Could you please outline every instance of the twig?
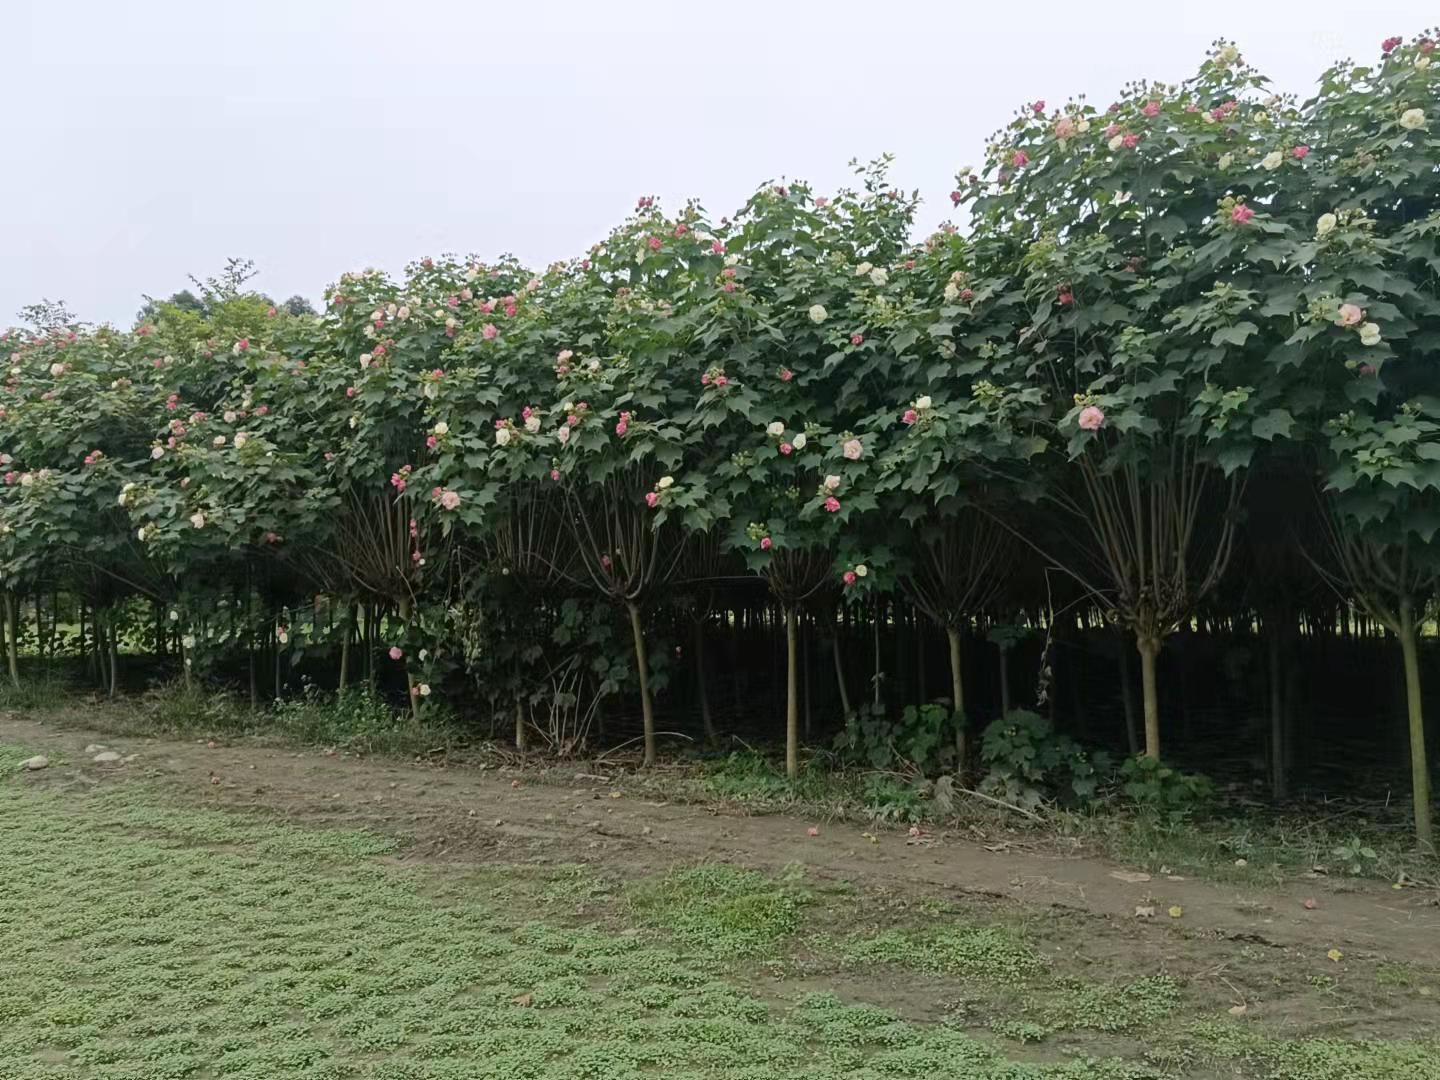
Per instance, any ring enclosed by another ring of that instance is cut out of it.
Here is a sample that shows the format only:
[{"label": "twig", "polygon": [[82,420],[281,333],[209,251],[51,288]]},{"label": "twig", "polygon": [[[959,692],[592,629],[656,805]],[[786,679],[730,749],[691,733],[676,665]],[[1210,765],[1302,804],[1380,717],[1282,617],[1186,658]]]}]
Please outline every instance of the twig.
[{"label": "twig", "polygon": [[[628,745],[642,740],[645,736],[641,735],[625,741],[605,751],[594,759],[597,763],[601,761],[610,754]],[[693,742],[693,737],[684,733],[671,731],[655,732],[656,736],[665,736],[681,738]]]},{"label": "twig", "polygon": [[962,794],[969,795],[989,802],[1001,807],[1011,810],[1035,821],[1043,823],[1045,819],[1039,815],[1016,805],[975,790],[956,786],[953,790]]}]

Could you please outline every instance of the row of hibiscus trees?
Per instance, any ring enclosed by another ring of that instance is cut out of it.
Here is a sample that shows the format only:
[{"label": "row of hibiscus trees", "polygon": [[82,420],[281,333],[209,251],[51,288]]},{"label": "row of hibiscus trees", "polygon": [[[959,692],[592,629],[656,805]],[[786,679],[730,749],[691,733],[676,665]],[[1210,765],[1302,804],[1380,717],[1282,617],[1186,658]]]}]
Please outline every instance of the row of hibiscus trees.
[{"label": "row of hibiscus trees", "polygon": [[[236,280],[212,283],[202,313],[159,305],[130,332],[62,323],[5,335],[0,403],[0,566],[9,599],[62,571],[96,612],[99,636],[118,598],[155,598],[177,625],[188,673],[215,660],[216,595],[275,560],[312,595],[343,598],[345,643],[358,611],[388,611],[417,712],[447,669],[505,657],[518,695],[538,657],[523,621],[490,613],[475,595],[595,597],[625,612],[644,717],[646,762],[656,755],[645,614],[666,590],[712,578],[737,560],[765,582],[785,614],[789,652],[787,765],[797,769],[796,626],[801,609],[899,592],[945,630],[951,644],[953,709],[962,719],[961,632],[992,597],[1008,545],[1025,542],[1070,575],[1134,641],[1143,679],[1145,753],[1162,753],[1155,657],[1230,566],[1248,477],[1263,464],[1317,490],[1325,529],[1301,553],[1348,598],[1396,634],[1406,664],[1417,834],[1432,837],[1415,637],[1434,578],[1440,468],[1436,355],[1440,350],[1440,84],[1430,35],[1386,41],[1374,63],[1332,67],[1308,102],[1279,96],[1223,42],[1182,85],[1134,84],[1109,108],[1033,101],[994,137],[981,167],[960,172],[952,199],[969,223],[911,241],[917,198],[889,187],[885,159],[857,168],[858,188],[826,198],[802,183],[767,183],[733,216],[714,221],[695,203],[669,215],[651,198],[586,256],[533,273],[508,260],[422,259],[398,282],[375,270],[341,275],[318,318],[276,312]],[[1257,604],[1267,619],[1285,619],[1285,574]],[[1260,541],[1289,542],[1285,521]]]}]

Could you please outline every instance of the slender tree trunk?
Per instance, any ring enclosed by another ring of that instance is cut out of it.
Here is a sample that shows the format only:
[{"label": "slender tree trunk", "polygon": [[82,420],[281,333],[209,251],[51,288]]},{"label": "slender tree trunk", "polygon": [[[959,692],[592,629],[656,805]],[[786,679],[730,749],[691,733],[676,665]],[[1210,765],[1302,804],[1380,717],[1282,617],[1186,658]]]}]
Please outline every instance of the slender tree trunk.
[{"label": "slender tree trunk", "polygon": [[376,634],[376,619],[374,603],[364,606],[364,623],[365,627],[364,644],[365,673],[367,685],[373,695],[375,689],[376,681],[375,654],[374,642]]},{"label": "slender tree trunk", "polygon": [[118,694],[118,638],[112,625],[109,630],[108,638],[110,663],[109,668],[110,683],[109,688],[109,697],[113,699]]},{"label": "slender tree trunk", "polygon": [[1146,756],[1159,761],[1161,751],[1156,663],[1160,647],[1159,639],[1148,634],[1137,636],[1137,646],[1141,659],[1142,691]]},{"label": "slender tree trunk", "polygon": [[20,680],[18,670],[18,622],[17,618],[15,596],[13,592],[7,591],[4,596],[4,615],[8,632],[7,641],[7,659],[9,672],[12,683],[17,690],[20,686]]},{"label": "slender tree trunk", "polygon": [[37,660],[43,660],[45,655],[45,634],[43,612],[43,589],[37,588],[33,597],[34,615],[36,634],[36,656]]},{"label": "slender tree trunk", "polygon": [[1122,705],[1126,727],[1127,743],[1130,755],[1134,756],[1139,754],[1141,749],[1130,653],[1128,646],[1122,635],[1119,645],[1119,672],[1121,687]]},{"label": "slender tree trunk", "polygon": [[350,610],[348,606],[341,621],[342,639],[337,694],[343,696],[347,690],[349,673],[352,626]]},{"label": "slender tree trunk", "polygon": [[525,754],[528,748],[523,703],[521,696],[517,694],[514,707],[514,740],[518,752]]},{"label": "slender tree trunk", "polygon": [[[406,685],[412,720],[418,723],[419,719],[419,696],[412,672],[407,661],[406,666]],[[407,646],[409,645],[409,631],[411,616],[411,605],[408,598],[402,598],[398,605],[398,612],[400,617]]]},{"label": "slender tree trunk", "polygon": [[1277,801],[1287,798],[1287,779],[1285,765],[1285,720],[1282,684],[1283,676],[1281,629],[1277,620],[1272,620],[1272,624],[1267,627],[1269,670],[1270,747],[1272,796]]},{"label": "slender tree trunk", "polygon": [[962,664],[962,643],[960,627],[949,624],[946,628],[948,644],[952,706],[955,728],[956,771],[963,782],[968,766],[968,724],[965,705]]},{"label": "slender tree trunk", "polygon": [[881,703],[882,659],[881,650],[881,626],[884,608],[883,602],[878,602],[875,607],[874,620],[872,627],[873,649],[873,704],[878,709]]},{"label": "slender tree trunk", "polygon": [[1404,666],[1406,688],[1415,826],[1417,839],[1424,850],[1434,851],[1434,842],[1431,815],[1431,791],[1428,759],[1426,755],[1424,723],[1414,614],[1410,597],[1404,597],[1400,603],[1400,641]]},{"label": "slender tree trunk", "polygon": [[786,687],[786,776],[794,780],[798,775],[798,664],[797,648],[798,642],[797,615],[794,607],[786,605],[785,612],[787,670]]},{"label": "slender tree trunk", "polygon": [[703,730],[707,743],[714,744],[719,741],[715,730],[706,677],[705,660],[705,640],[703,619],[696,619],[693,633],[695,657],[696,687],[699,701]]},{"label": "slender tree trunk", "polygon": [[838,691],[842,707],[843,716],[848,721],[852,714],[852,709],[846,682],[841,652],[839,628],[837,624],[832,635],[832,652]]},{"label": "slender tree trunk", "polygon": [[1008,714],[1011,710],[1011,696],[1009,670],[1009,647],[1002,644],[999,649],[999,672],[1001,703],[1002,716]]},{"label": "slender tree trunk", "polygon": [[106,664],[107,650],[106,637],[103,624],[103,618],[101,610],[97,608],[94,613],[93,626],[94,647],[93,654],[93,673],[96,685],[103,690],[108,686],[108,678]]},{"label": "slender tree trunk", "polygon": [[648,664],[640,608],[633,602],[628,602],[627,607],[630,620],[637,665],[642,708],[644,749],[643,765],[654,766],[656,759],[656,742],[653,706],[650,694]]},{"label": "slender tree trunk", "polygon": [[190,650],[185,645],[182,638],[180,658],[182,669],[182,675],[184,688],[187,693],[193,691],[192,675]]}]

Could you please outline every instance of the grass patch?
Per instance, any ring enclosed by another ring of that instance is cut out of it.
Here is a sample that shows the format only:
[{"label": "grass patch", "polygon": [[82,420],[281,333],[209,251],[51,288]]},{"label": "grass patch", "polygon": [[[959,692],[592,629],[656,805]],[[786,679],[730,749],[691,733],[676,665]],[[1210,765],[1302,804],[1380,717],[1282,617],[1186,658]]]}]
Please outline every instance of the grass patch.
[{"label": "grass patch", "polygon": [[1357,1080],[1375,1078],[1417,1080],[1437,1080],[1440,1076],[1440,1056],[1436,1042],[1423,1041],[1348,1041],[1333,1039],[1286,1040],[1272,1038],[1239,1022],[1212,1021],[1195,1024],[1189,1030],[1196,1053],[1202,1060],[1244,1062],[1255,1080]]},{"label": "grass patch", "polygon": [[988,982],[1017,983],[1042,971],[1042,958],[1012,930],[1000,927],[922,930],[892,929],[871,937],[856,937],[846,942],[842,950],[843,961],[852,967],[877,964],[894,965],[933,975],[946,975]]},{"label": "grass patch", "polygon": [[719,960],[772,956],[784,940],[799,929],[802,909],[810,900],[793,876],[780,881],[757,873],[712,864],[673,872],[658,881],[637,886],[629,896],[629,910],[641,924],[665,930],[681,945]]},{"label": "grass patch", "polygon": [[117,706],[97,700],[92,707],[76,710],[73,697],[64,708],[58,698],[41,710],[45,719],[62,725],[72,723],[113,735],[196,738],[266,738],[293,745],[336,747],[358,753],[409,756],[454,750],[471,742],[450,716],[438,713],[420,721],[363,687],[335,695],[310,686],[299,698],[285,699],[257,711],[235,695],[187,689],[175,683],[126,700]]},{"label": "grass patch", "polygon": [[[1439,1080],[1437,1044],[1274,1040],[1249,1025],[1185,1026],[1177,987],[1160,977],[1100,986],[1050,975],[1051,959],[1014,928],[963,925],[898,929],[842,940],[848,995],[788,993],[770,962],[803,953],[825,927],[853,925],[859,893],[838,900],[799,880],[706,864],[633,885],[582,866],[399,867],[377,857],[393,850],[392,839],[363,831],[323,830],[197,806],[139,780],[83,787],[0,771],[0,927],[0,1075],[7,1080],[133,1080],[204,1075],[237,1080],[460,1080],[622,1080],[650,1074],[680,1080],[893,1080],[935,1076],[977,1080],[1178,1080],[1204,1059],[1224,1062],[1221,1073],[1281,1080]],[[950,979],[992,1020],[990,1036],[955,1022],[921,1023],[855,996],[896,982],[864,978],[879,965]],[[1134,1030],[1173,1052],[1166,1062],[1115,1058],[1112,1034]],[[1047,1038],[1072,1032],[1041,1061],[1015,1044]],[[0,763],[18,763],[28,752],[0,745]],[[910,917],[940,918],[926,905],[911,905]]]},{"label": "grass patch", "polygon": [[[1317,867],[1325,867],[1332,877],[1357,876],[1397,882],[1403,880],[1440,881],[1440,859],[1416,851],[1406,822],[1382,823],[1352,816],[1335,825],[1316,824],[1313,820],[1266,813],[1237,816],[1199,817],[1176,821],[1155,814],[1105,811],[1087,814],[1068,814],[1055,820],[1061,831],[1078,837],[1128,865],[1158,873],[1167,868],[1171,872],[1242,884],[1275,884]],[[1375,855],[1357,861],[1340,856],[1337,851],[1358,845]]]},{"label": "grass patch", "polygon": [[[823,998],[783,1007],[717,980],[706,964],[649,936],[532,921],[530,906],[510,904],[481,887],[463,891],[427,889],[430,871],[395,868],[370,858],[390,842],[364,832],[302,830],[256,818],[179,807],[139,782],[79,792],[26,781],[0,784],[0,924],[8,928],[0,961],[0,1056],[6,1080],[87,1080],[215,1075],[244,1080],[329,1077],[620,1080],[650,1074],[689,1080],[722,1076],[744,1080],[964,1076],[973,1080],[1106,1080],[1155,1075],[1115,1063],[1017,1067],[993,1046],[946,1027],[908,1024],[886,1011]],[[704,866],[670,876],[631,897],[636,912],[723,955],[752,955],[795,933],[804,899],[796,883]],[[550,882],[564,898],[589,894],[581,874],[566,872]]]}]

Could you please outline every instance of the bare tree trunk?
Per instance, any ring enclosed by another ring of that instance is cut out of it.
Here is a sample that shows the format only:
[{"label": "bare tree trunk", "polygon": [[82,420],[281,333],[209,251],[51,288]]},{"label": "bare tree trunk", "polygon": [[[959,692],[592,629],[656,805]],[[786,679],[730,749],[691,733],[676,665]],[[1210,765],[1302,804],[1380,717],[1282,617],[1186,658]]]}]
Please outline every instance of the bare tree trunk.
[{"label": "bare tree trunk", "polygon": [[956,772],[963,779],[967,771],[968,759],[968,735],[963,682],[961,640],[960,627],[951,625],[946,627],[949,650],[952,706],[955,728]]},{"label": "bare tree trunk", "polygon": [[108,635],[109,641],[110,671],[109,697],[113,699],[117,695],[118,689],[118,639],[112,626]]},{"label": "bare tree trunk", "polygon": [[798,660],[797,653],[798,637],[796,612],[793,606],[786,605],[785,613],[787,669],[786,688],[786,776],[794,780],[798,775]]},{"label": "bare tree trunk", "polygon": [[1434,841],[1431,814],[1431,789],[1428,759],[1426,755],[1424,723],[1414,615],[1411,599],[1407,596],[1400,600],[1400,641],[1404,666],[1407,701],[1414,812],[1417,839],[1424,850],[1434,851]]},{"label": "bare tree trunk", "polygon": [[348,686],[352,629],[352,611],[347,607],[341,622],[342,640],[337,693],[344,696]]},{"label": "bare tree trunk", "polygon": [[[406,669],[406,685],[412,720],[418,723],[419,719],[419,695],[415,681],[407,660]],[[409,643],[409,632],[411,613],[411,606],[408,599],[401,599],[398,605],[398,610],[402,625],[407,647]]]},{"label": "bare tree trunk", "polygon": [[878,709],[881,703],[882,662],[881,653],[881,625],[884,607],[883,602],[878,602],[875,607],[874,620],[872,628],[874,663],[873,686],[873,704]]},{"label": "bare tree trunk", "polygon": [[[79,635],[78,642],[82,667],[89,666],[92,654],[88,646],[86,634],[87,624],[86,605],[83,599],[77,599],[77,612],[79,628]],[[3,634],[0,634],[0,639],[3,639]]]},{"label": "bare tree trunk", "polygon": [[15,599],[13,591],[6,591],[4,598],[4,615],[8,632],[7,641],[7,659],[9,672],[13,686],[19,690],[20,684],[18,669],[18,629]]},{"label": "bare tree trunk", "polygon": [[838,689],[844,717],[848,721],[852,714],[852,709],[845,678],[840,645],[839,627],[837,624],[832,635],[832,652]]},{"label": "bare tree trunk", "polygon": [[1146,756],[1159,761],[1161,751],[1156,663],[1160,647],[1159,639],[1148,634],[1137,636],[1137,648],[1141,656],[1142,691]]},{"label": "bare tree trunk", "polygon": [[653,706],[650,694],[648,663],[640,610],[634,601],[627,603],[636,658],[642,707],[644,750],[643,765],[654,766],[656,759],[656,741]]},{"label": "bare tree trunk", "polygon": [[521,696],[517,694],[514,709],[514,739],[517,751],[523,754],[527,751],[527,735],[525,725],[524,710]]}]

